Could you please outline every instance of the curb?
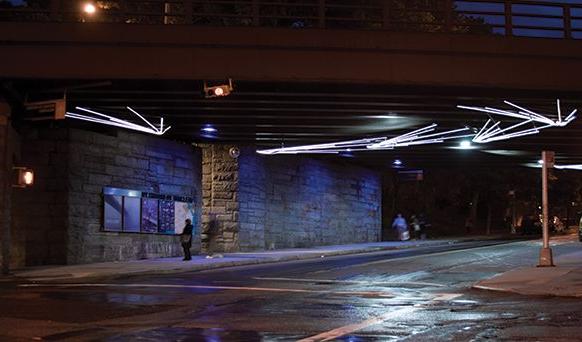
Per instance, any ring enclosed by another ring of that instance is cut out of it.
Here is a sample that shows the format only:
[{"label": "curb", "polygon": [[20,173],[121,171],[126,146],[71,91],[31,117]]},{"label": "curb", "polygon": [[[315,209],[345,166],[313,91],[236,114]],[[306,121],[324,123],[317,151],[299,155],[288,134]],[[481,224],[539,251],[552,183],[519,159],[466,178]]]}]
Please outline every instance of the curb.
[{"label": "curb", "polygon": [[[379,246],[347,250],[317,252],[315,249],[301,254],[294,254],[286,256],[270,257],[261,257],[230,261],[226,260],[214,263],[196,264],[183,268],[176,268],[156,269],[148,270],[138,269],[134,271],[128,270],[119,273],[113,272],[104,272],[100,274],[97,272],[86,271],[77,276],[73,273],[64,273],[52,276],[51,275],[25,276],[13,275],[5,282],[15,282],[20,281],[54,283],[77,281],[81,280],[86,281],[90,279],[117,278],[127,276],[159,274],[176,274],[190,272],[197,272],[223,268],[264,264],[304,260],[316,259],[328,257],[371,253],[394,250],[404,250],[416,248],[431,247],[438,247],[476,241],[499,240],[500,236],[479,239],[475,238],[447,240],[438,243],[414,244],[399,246]],[[505,237],[508,243],[524,240],[522,239],[510,238]]]}]

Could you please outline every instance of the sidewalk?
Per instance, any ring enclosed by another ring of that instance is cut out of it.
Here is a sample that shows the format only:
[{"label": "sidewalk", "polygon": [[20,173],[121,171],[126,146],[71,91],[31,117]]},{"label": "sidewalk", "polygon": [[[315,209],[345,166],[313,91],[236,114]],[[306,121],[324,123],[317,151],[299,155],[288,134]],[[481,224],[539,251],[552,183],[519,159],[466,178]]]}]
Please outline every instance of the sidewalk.
[{"label": "sidewalk", "polygon": [[[559,296],[574,297],[582,297],[582,245],[579,251],[562,255],[554,256],[554,261],[555,267],[526,267],[520,268],[506,272],[489,279],[480,281],[473,286],[473,288],[496,291],[509,292],[525,295]],[[578,240],[577,235],[572,235],[568,238],[573,242]]]},{"label": "sidewalk", "polygon": [[164,274],[206,270],[227,267],[319,258],[332,256],[374,252],[378,251],[448,245],[475,240],[481,240],[507,238],[498,236],[471,236],[473,237],[447,239],[410,241],[402,242],[396,241],[343,245],[325,246],[310,248],[301,248],[245,253],[224,253],[223,257],[207,258],[202,255],[194,255],[191,261],[182,261],[182,257],[149,259],[120,262],[108,262],[78,265],[56,266],[47,266],[18,270],[13,273],[12,279],[49,282],[69,282],[81,279],[85,281],[89,278],[103,278],[142,274]]}]

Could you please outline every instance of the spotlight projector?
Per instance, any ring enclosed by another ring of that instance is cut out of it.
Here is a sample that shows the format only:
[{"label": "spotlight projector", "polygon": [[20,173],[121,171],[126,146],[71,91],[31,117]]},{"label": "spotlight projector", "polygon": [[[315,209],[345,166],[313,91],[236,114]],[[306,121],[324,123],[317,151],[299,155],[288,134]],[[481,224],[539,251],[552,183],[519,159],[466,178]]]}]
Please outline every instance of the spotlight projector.
[{"label": "spotlight projector", "polygon": [[230,95],[234,88],[233,89],[232,79],[229,79],[229,80],[228,84],[223,84],[209,87],[205,81],[204,84],[204,96],[207,98],[222,97]]}]

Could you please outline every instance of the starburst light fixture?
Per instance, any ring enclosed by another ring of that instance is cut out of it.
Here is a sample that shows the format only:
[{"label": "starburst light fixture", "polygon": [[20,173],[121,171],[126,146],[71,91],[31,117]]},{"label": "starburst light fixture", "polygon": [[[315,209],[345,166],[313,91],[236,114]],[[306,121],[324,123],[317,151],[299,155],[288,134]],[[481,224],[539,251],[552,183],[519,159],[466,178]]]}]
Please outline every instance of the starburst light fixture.
[{"label": "starburst light fixture", "polygon": [[436,130],[437,124],[433,124],[392,138],[384,137],[369,138],[337,142],[277,148],[257,151],[257,153],[266,155],[283,154],[317,153],[320,154],[333,154],[343,152],[348,152],[378,150],[390,150],[399,147],[439,143],[449,139],[468,137],[472,137],[474,134],[462,134],[460,132],[469,131],[468,127],[440,132],[432,133]]},{"label": "starburst light fixture", "polygon": [[[527,135],[538,134],[540,130],[552,127],[564,127],[574,120],[576,116],[577,109],[574,109],[570,114],[563,118],[559,99],[556,100],[557,114],[557,119],[552,119],[553,115],[543,115],[505,100],[504,103],[514,108],[514,110],[506,110],[489,107],[478,107],[458,105],[458,108],[487,113],[488,114],[505,116],[522,120],[521,122],[502,128],[501,121],[496,120],[491,117],[471,140],[476,143],[485,143],[509,139]],[[530,123],[531,127],[523,128]],[[536,123],[542,125],[536,127]]]},{"label": "starburst light fixture", "polygon": [[69,112],[66,112],[65,117],[113,126],[142,132],[160,136],[167,132],[172,127],[170,126],[164,127],[164,117],[160,118],[159,128],[157,127],[136,111],[129,107],[126,107],[129,111],[138,117],[148,125],[146,126],[137,124],[108,115],[96,111],[81,107],[75,107],[75,109],[89,114],[81,114]]}]

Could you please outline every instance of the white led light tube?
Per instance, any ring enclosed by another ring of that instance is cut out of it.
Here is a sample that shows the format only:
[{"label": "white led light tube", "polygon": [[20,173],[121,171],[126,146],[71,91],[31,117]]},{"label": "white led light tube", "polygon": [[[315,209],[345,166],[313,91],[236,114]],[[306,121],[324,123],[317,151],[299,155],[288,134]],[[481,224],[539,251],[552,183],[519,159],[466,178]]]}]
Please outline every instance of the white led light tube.
[{"label": "white led light tube", "polygon": [[78,110],[95,115],[93,116],[69,112],[66,112],[65,117],[112,126],[143,132],[160,136],[166,133],[171,127],[171,126],[164,127],[164,119],[160,117],[160,128],[157,127],[136,111],[129,107],[126,107],[127,109],[146,123],[149,127],[140,125],[108,115],[96,111],[81,107],[75,107]]}]

